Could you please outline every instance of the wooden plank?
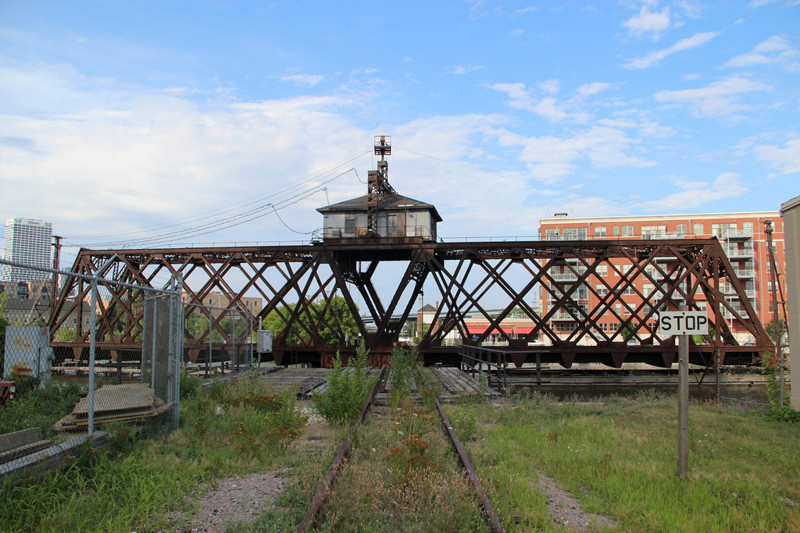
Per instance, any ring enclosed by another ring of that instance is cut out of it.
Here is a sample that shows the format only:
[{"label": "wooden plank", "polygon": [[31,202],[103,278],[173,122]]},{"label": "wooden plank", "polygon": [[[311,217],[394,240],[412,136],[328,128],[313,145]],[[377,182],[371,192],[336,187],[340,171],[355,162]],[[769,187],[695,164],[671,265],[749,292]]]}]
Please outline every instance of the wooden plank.
[{"label": "wooden plank", "polygon": [[36,427],[22,430],[2,435],[0,435],[0,453],[4,452],[35,442],[42,440],[42,428]]},{"label": "wooden plank", "polygon": [[48,440],[39,441],[23,445],[7,451],[0,453],[0,465],[4,464],[18,458],[32,454],[47,448],[51,446],[52,441]]},{"label": "wooden plank", "polygon": [[[95,414],[99,411],[123,411],[133,409],[141,409],[153,406],[155,395],[154,391],[144,384],[125,384],[121,385],[106,385],[94,392],[94,400]],[[72,412],[77,415],[83,414],[88,415],[88,397],[82,397]]]}]

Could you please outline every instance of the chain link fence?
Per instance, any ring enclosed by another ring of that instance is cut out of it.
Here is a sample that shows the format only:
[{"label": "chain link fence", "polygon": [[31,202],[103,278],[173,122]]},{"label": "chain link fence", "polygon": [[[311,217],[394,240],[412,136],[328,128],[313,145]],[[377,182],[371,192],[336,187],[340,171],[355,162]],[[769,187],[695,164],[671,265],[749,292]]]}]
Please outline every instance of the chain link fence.
[{"label": "chain link fence", "polygon": [[[184,352],[184,313],[181,277],[173,277],[161,288],[122,283],[103,278],[103,266],[96,270],[100,275],[92,276],[25,265],[0,259],[0,461],[0,480],[11,472],[32,472],[56,463],[74,448],[102,439],[103,433],[95,431],[108,423],[147,424],[160,419],[178,427],[181,364]],[[113,319],[114,305],[131,309],[134,320],[127,324],[117,324]],[[122,327],[132,341],[125,345],[115,342]],[[63,305],[55,307],[59,294]]]},{"label": "chain link fence", "polygon": [[187,335],[186,354],[186,363],[190,370],[200,370],[206,378],[216,372],[225,374],[226,368],[237,371],[251,368],[254,363],[254,329],[255,317],[250,310],[235,308],[228,308],[192,303],[184,303],[185,330]]}]

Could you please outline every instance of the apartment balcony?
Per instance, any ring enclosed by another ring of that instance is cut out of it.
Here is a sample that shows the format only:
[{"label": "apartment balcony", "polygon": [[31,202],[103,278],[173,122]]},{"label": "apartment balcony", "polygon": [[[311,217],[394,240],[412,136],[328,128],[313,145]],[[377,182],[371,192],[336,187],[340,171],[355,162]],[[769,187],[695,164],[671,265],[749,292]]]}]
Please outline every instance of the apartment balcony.
[{"label": "apartment balcony", "polygon": [[576,318],[570,314],[565,312],[561,312],[554,314],[550,319],[555,322],[575,322]]},{"label": "apartment balcony", "polygon": [[754,248],[751,246],[747,246],[740,248],[739,246],[731,245],[726,247],[725,245],[724,250],[729,259],[751,259],[754,255]]},{"label": "apartment balcony", "polygon": [[730,230],[723,234],[723,239],[732,240],[752,239],[753,235],[753,230]]},{"label": "apartment balcony", "polygon": [[655,240],[662,241],[680,239],[686,239],[686,233],[645,233],[642,237],[642,239],[647,240]]},{"label": "apartment balcony", "polygon": [[737,269],[734,271],[739,279],[750,279],[755,277],[755,271],[752,269]]},{"label": "apartment balcony", "polygon": [[577,281],[578,277],[575,273],[563,273],[561,274],[550,274],[550,275],[554,282],[573,282]]},{"label": "apartment balcony", "polygon": [[[726,310],[723,311],[723,317],[727,320],[736,319],[737,317],[730,311],[726,309]],[[748,319],[749,317],[748,313],[746,311],[742,310],[737,310],[737,311],[739,315],[742,319]]]}]

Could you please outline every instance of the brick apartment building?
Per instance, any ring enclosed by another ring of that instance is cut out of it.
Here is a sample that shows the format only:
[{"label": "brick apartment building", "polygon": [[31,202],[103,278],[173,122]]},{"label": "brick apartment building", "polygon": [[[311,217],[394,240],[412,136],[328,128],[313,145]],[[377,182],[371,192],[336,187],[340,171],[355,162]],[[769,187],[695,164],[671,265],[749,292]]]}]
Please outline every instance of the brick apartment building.
[{"label": "brick apartment building", "polygon": [[[746,294],[763,325],[773,318],[772,299],[773,284],[764,223],[770,221],[773,229],[772,237],[779,282],[785,296],[785,257],[783,220],[779,212],[746,212],[740,213],[697,214],[615,217],[572,217],[562,213],[540,220],[540,239],[587,241],[598,239],[670,239],[717,238],[745,288]],[[561,335],[567,336],[578,325],[569,313],[553,316],[553,329]],[[751,340],[729,311],[725,316],[739,342]],[[598,269],[598,276],[588,277],[588,282],[602,292],[601,277],[615,276],[614,270],[603,266]],[[594,306],[595,292],[583,288],[578,291],[579,305]],[[608,320],[601,320],[599,326],[606,331],[615,331],[619,326],[619,319],[610,315]],[[637,280],[637,289],[646,295],[658,289],[646,280]],[[553,298],[543,289],[539,300],[543,313]],[[625,300],[638,304],[642,300],[633,289],[625,294]],[[742,308],[732,295],[730,302],[737,310]]]}]

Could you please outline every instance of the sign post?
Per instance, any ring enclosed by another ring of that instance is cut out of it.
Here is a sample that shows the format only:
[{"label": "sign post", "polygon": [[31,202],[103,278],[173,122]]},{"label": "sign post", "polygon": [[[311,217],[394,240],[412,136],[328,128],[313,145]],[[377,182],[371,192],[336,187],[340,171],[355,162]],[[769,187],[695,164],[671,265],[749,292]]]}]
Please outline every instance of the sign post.
[{"label": "sign post", "polygon": [[688,444],[689,422],[688,409],[689,399],[688,376],[689,352],[689,334],[708,334],[708,317],[698,311],[681,310],[676,312],[663,312],[659,314],[659,330],[662,336],[679,335],[679,377],[678,400],[678,476],[685,479],[688,469]]}]

